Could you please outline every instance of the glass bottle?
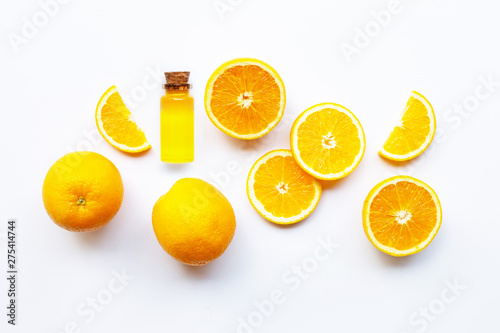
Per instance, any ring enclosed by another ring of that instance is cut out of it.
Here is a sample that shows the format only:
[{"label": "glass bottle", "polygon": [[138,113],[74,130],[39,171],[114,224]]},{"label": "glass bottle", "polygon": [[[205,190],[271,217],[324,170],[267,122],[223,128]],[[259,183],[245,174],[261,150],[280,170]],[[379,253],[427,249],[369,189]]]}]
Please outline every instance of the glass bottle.
[{"label": "glass bottle", "polygon": [[169,163],[185,163],[194,161],[194,100],[190,93],[191,84],[189,84],[189,76],[190,72],[166,72],[165,75],[167,84],[164,84],[165,94],[161,99],[160,121],[161,125],[161,161]]}]

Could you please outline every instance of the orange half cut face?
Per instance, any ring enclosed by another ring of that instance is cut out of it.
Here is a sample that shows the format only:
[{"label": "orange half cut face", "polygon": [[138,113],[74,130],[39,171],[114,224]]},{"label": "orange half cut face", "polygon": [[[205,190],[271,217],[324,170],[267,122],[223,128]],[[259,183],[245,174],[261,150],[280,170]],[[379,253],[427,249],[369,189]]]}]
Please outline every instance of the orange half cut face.
[{"label": "orange half cut face", "polygon": [[381,251],[394,256],[406,256],[420,251],[428,245],[436,235],[440,227],[442,218],[441,207],[439,200],[434,190],[420,180],[407,176],[396,176],[380,183],[371,190],[366,199],[363,211],[363,226],[369,240]]},{"label": "orange half cut face", "polygon": [[268,133],[276,126],[283,116],[285,104],[285,91],[283,83],[276,71],[268,65],[258,60],[244,58],[230,61],[219,67],[212,75],[207,84],[205,95],[205,107],[208,115],[213,124],[225,133],[236,138],[245,139],[253,139],[261,137]]},{"label": "orange half cut face", "polygon": [[304,219],[312,213],[319,201],[321,193],[321,185],[316,179],[305,172],[298,166],[294,159],[290,150],[276,150],[268,153],[261,157],[253,166],[250,171],[247,181],[247,194],[252,205],[263,217],[272,222],[280,224],[289,224],[298,222]]}]

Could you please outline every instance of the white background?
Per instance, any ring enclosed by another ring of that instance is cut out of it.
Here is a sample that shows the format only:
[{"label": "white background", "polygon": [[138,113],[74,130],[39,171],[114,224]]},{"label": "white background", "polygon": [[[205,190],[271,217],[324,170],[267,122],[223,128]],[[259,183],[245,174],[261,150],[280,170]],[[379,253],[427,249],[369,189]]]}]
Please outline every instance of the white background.
[{"label": "white background", "polygon": [[[343,42],[353,45],[356,32],[374,20],[371,12],[386,9],[390,1],[267,1],[263,0],[179,1],[70,1],[15,50],[9,39],[42,10],[37,0],[3,1],[0,8],[1,36],[0,88],[2,99],[0,134],[2,144],[0,202],[2,268],[5,272],[7,218],[18,219],[19,278],[18,327],[6,325],[6,278],[0,278],[1,332],[63,332],[75,322],[77,332],[179,332],[194,333],[237,332],[239,317],[256,325],[240,332],[460,332],[497,331],[500,306],[499,276],[500,226],[498,217],[500,92],[499,2],[454,0],[401,0],[398,13],[363,47],[348,61],[340,49]],[[319,102],[338,102],[354,112],[364,127],[368,147],[359,167],[344,180],[324,184],[324,192],[315,213],[301,223],[287,228],[274,225],[262,219],[246,200],[245,183],[250,166],[257,158],[273,148],[289,148],[289,126],[300,112]],[[237,218],[237,232],[225,255],[207,266],[195,268],[177,263],[161,249],[152,230],[151,213],[155,201],[181,177],[198,177],[218,185],[232,204]],[[236,57],[254,57],[266,61],[279,72],[286,86],[287,100],[284,118],[278,127],[260,141],[243,142],[223,134],[209,121],[203,106],[204,87],[212,71],[223,62]],[[43,179],[50,166],[65,153],[81,149],[97,151],[111,160],[120,170],[126,190],[120,212],[103,230],[86,234],[71,233],[56,226],[44,211],[41,195]],[[374,248],[363,233],[361,217],[362,203],[371,187],[392,174],[408,174],[423,180],[437,191],[443,206],[443,224],[433,243],[421,253],[407,258],[391,258]],[[148,73],[190,69],[196,106],[196,162],[178,167],[159,162],[159,101],[163,89]],[[376,154],[413,89],[425,95],[435,107],[439,132],[427,153],[406,164],[389,163]],[[94,111],[101,94],[115,83],[123,96],[137,94],[129,101],[133,114],[154,148],[140,156],[130,156],[111,147],[95,132]],[[310,262],[320,238],[329,238],[340,246],[295,289],[289,280],[292,267]],[[94,317],[76,313],[90,298],[104,295],[115,271],[135,277]],[[269,299],[272,290],[282,290],[285,300],[262,320],[254,303]],[[475,92],[489,93],[481,81],[489,78],[498,83],[487,96],[477,100]],[[425,320],[417,311],[431,306],[432,320]],[[445,282],[467,287],[454,295]],[[226,167],[238,162],[237,173],[228,177]],[[231,5],[231,10],[217,12],[215,4]],[[442,308],[441,295],[454,299]],[[465,109],[461,114],[453,111],[454,104]],[[151,85],[143,89],[144,79]]]}]

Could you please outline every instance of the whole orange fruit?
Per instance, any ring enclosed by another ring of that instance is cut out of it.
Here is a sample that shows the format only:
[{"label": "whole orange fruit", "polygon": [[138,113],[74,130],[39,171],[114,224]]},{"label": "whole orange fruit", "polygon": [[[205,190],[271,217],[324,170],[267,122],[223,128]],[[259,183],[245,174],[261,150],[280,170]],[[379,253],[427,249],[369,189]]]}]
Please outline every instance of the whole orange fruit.
[{"label": "whole orange fruit", "polygon": [[214,260],[223,254],[232,240],[236,226],[235,216],[231,205],[222,193],[210,184],[202,180],[193,178],[184,178],[177,181],[166,194],[160,197],[154,206],[152,214],[152,219],[154,231],[159,242],[163,249],[175,259],[185,264],[196,266],[204,265]]},{"label": "whole orange fruit", "polygon": [[49,216],[58,226],[71,231],[94,231],[104,226],[113,218],[120,208],[123,197],[123,184],[119,171],[113,163],[103,156],[95,152],[81,151],[67,154],[54,163],[47,173],[43,185],[42,195],[45,208]]}]

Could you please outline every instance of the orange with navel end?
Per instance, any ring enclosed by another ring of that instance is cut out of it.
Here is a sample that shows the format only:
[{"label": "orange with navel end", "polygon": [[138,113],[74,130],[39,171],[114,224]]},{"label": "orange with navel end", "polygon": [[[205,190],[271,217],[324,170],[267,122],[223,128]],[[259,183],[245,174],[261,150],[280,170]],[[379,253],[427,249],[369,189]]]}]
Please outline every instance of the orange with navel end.
[{"label": "orange with navel end", "polygon": [[47,173],[43,184],[42,195],[45,208],[50,218],[59,226],[70,231],[94,231],[104,226],[113,218],[120,208],[123,197],[123,184],[119,171],[113,163],[103,156],[95,152],[81,151],[67,154],[54,163]]}]

